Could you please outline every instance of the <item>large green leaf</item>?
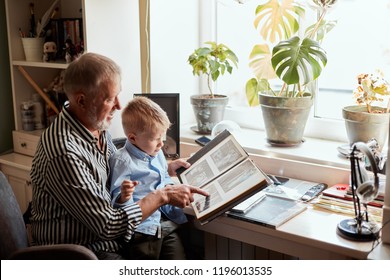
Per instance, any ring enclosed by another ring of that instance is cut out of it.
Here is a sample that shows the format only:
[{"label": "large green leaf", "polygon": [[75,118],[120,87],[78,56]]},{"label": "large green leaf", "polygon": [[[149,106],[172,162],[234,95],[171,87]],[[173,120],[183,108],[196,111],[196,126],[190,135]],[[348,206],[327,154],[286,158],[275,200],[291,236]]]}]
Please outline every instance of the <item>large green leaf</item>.
[{"label": "large green leaf", "polygon": [[299,27],[299,19],[304,16],[305,12],[304,8],[299,5],[292,0],[286,0],[282,1],[276,0],[269,0],[266,4],[258,5],[256,9],[256,15],[254,23],[256,29],[259,29],[260,34],[263,39],[272,43],[274,43],[279,40],[283,40],[288,38],[294,35],[298,31]]},{"label": "large green leaf", "polygon": [[302,42],[299,37],[295,36],[288,40],[282,41],[277,45],[273,49],[271,63],[278,77],[283,80],[287,84],[302,84],[304,85],[318,78],[327,62],[326,52],[322,49],[318,42],[306,37]]}]

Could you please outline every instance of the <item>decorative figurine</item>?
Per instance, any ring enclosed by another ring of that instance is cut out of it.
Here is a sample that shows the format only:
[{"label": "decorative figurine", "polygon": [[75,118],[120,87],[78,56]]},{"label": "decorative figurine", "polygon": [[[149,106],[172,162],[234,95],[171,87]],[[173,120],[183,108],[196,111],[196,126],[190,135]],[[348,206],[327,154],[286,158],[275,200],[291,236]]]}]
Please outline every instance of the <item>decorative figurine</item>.
[{"label": "decorative figurine", "polygon": [[67,39],[65,42],[65,59],[68,64],[77,58],[77,52],[76,48],[71,39]]},{"label": "decorative figurine", "polygon": [[44,53],[43,57],[43,61],[46,62],[50,61],[51,60],[55,61],[56,60],[57,48],[56,43],[51,41],[47,42],[45,42],[43,48],[43,53]]}]

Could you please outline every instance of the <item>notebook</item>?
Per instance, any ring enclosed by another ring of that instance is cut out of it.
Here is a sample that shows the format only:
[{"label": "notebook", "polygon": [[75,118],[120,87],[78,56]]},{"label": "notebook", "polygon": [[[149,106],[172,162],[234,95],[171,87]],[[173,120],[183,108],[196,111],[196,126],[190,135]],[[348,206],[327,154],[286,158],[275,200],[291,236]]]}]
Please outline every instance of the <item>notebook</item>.
[{"label": "notebook", "polygon": [[238,219],[243,220],[272,228],[276,228],[302,212],[307,208],[307,204],[300,200],[303,195],[312,187],[319,183],[314,182],[268,175],[272,179],[277,183],[272,184],[260,192],[257,193],[247,199],[230,210],[226,212],[227,216]]},{"label": "notebook", "polygon": [[264,194],[264,195],[260,197],[258,201],[252,205],[245,211],[240,211],[230,210],[226,212],[227,216],[246,221],[269,227],[275,229],[292,218],[304,211],[307,207],[307,204],[290,198],[276,196],[268,194]]}]

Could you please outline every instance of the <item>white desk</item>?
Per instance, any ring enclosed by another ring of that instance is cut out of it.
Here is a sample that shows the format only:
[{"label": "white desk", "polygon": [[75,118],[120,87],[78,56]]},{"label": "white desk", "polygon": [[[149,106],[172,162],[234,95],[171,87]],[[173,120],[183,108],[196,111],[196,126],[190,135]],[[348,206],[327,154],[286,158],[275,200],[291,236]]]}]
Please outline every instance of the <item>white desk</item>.
[{"label": "white desk", "polygon": [[374,250],[368,255],[368,259],[373,260],[382,260],[387,259],[385,260],[390,260],[390,244],[385,244],[381,243],[377,246],[376,246]]},{"label": "white desk", "polygon": [[[339,222],[350,217],[343,215],[310,208],[279,227],[277,230],[224,216],[220,217],[205,225],[201,226],[194,221],[194,226],[203,231],[242,242],[303,259],[367,259],[373,247],[373,242],[360,242],[350,241],[338,235],[336,229]],[[284,159],[277,158],[265,155],[251,155],[252,158],[264,172],[303,180],[327,183],[330,186],[336,183],[348,183],[350,172],[349,167],[344,168],[326,165],[312,164]],[[189,143],[181,142],[181,149],[183,153],[182,157],[188,156],[200,148],[189,141]]]},{"label": "white desk", "polygon": [[219,217],[211,222],[203,226],[194,221],[194,226],[203,231],[243,242],[249,244],[303,259],[366,259],[371,251],[373,244],[372,242],[360,242],[350,241],[339,236],[336,232],[337,225],[340,221],[349,217],[325,211],[308,208],[307,210],[295,217],[278,228],[274,229],[224,216]]}]

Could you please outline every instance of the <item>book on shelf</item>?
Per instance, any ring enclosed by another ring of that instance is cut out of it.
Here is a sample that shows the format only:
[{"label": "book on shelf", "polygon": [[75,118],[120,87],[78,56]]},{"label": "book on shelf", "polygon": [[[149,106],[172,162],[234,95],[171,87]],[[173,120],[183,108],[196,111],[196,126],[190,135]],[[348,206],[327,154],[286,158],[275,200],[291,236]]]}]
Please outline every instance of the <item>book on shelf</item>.
[{"label": "book on shelf", "polygon": [[265,173],[250,159],[248,154],[228,130],[224,130],[187,160],[191,165],[188,169],[182,168],[177,171],[177,177],[181,183],[199,187],[210,194],[206,197],[195,193],[194,200],[191,204],[195,215],[201,224],[207,223],[213,219],[223,214],[228,210],[269,185],[271,181]]},{"label": "book on shelf", "polygon": [[82,18],[62,18],[58,19],[51,19],[48,25],[48,29],[47,34],[45,41],[52,41],[56,43],[57,47],[57,59],[65,59],[66,40],[70,39],[76,49],[76,53],[81,53],[83,49],[83,27]]}]

